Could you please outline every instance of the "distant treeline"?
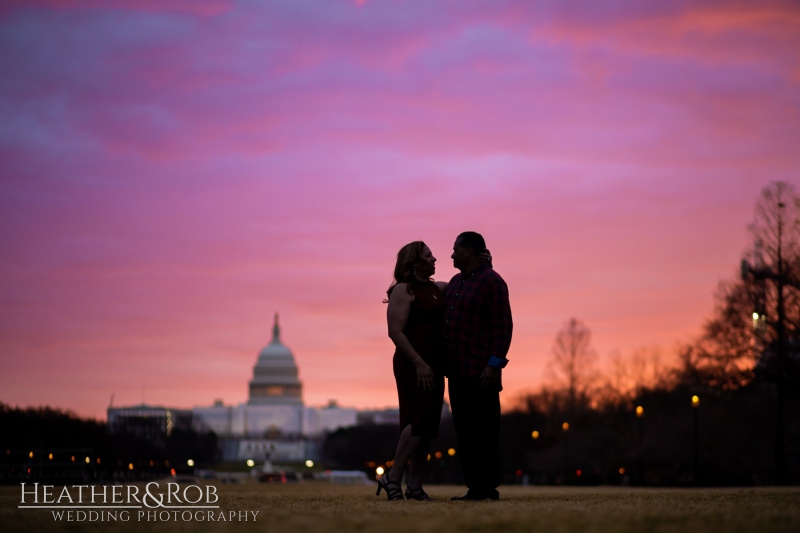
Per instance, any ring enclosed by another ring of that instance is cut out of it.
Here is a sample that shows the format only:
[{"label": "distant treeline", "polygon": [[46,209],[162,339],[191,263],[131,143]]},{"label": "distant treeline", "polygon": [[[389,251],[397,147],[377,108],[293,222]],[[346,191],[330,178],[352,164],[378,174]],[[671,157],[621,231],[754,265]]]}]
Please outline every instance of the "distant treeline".
[{"label": "distant treeline", "polygon": [[[542,483],[667,485],[671,486],[710,485],[718,486],[772,484],[777,480],[773,450],[776,420],[774,415],[775,389],[770,384],[755,382],[735,390],[710,389],[681,384],[673,388],[644,390],[623,403],[571,410],[556,395],[544,393],[528,397],[528,407],[504,415],[503,450],[507,473],[514,469],[529,473],[533,482]],[[787,403],[787,442],[791,443],[785,482],[800,483],[799,425],[800,403],[796,400]],[[694,395],[699,399],[699,406],[691,406]],[[538,439],[531,438],[533,431],[538,431]]]},{"label": "distant treeline", "polygon": [[47,478],[108,480],[113,479],[140,479],[166,475],[174,469],[177,473],[190,470],[186,461],[191,458],[198,466],[214,463],[217,448],[217,437],[213,433],[199,434],[191,430],[175,429],[160,447],[129,433],[109,433],[106,423],[80,418],[73,414],[47,407],[20,409],[0,403],[0,482],[14,482],[27,479]]},{"label": "distant treeline", "polygon": [[[667,389],[645,390],[621,403],[569,409],[564,394],[545,392],[526,397],[527,404],[502,416],[501,435],[501,459],[504,483],[596,485],[601,484],[622,484],[656,486],[744,486],[774,484],[776,480],[773,451],[775,389],[770,383],[755,382],[734,391],[683,385]],[[371,473],[392,459],[399,432],[398,427],[382,425],[341,429],[329,435],[322,450],[328,466],[364,469]],[[450,417],[444,417],[439,437],[432,442],[427,483],[463,483],[458,460],[458,446]],[[791,442],[786,483],[800,483],[800,423],[800,403],[794,398],[787,406],[787,441]],[[699,405],[692,407],[692,396],[699,396]],[[695,456],[695,416],[697,420],[697,443]],[[446,453],[451,447],[457,452],[453,457]],[[635,407],[642,407],[641,416],[637,416]]]}]

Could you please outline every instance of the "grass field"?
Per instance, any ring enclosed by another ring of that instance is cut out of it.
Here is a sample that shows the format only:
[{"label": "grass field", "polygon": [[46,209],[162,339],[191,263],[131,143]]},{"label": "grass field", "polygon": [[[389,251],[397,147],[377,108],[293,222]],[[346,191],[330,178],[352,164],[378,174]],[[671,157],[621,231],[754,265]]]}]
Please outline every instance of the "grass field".
[{"label": "grass field", "polygon": [[427,487],[435,502],[386,502],[384,494],[377,498],[373,486],[338,486],[320,482],[296,484],[259,484],[253,482],[242,485],[218,485],[220,510],[226,511],[258,511],[256,521],[240,522],[214,523],[191,521],[145,522],[132,517],[128,523],[78,522],[55,522],[49,510],[19,509],[20,487],[0,487],[0,532],[94,531],[98,532],[147,531],[259,531],[279,533],[290,532],[410,532],[493,531],[505,533],[528,531],[553,533],[585,531],[596,532],[800,532],[800,488],[712,489],[666,489],[539,487],[500,487],[501,502],[450,503],[449,497],[464,492],[463,487],[441,486]]}]

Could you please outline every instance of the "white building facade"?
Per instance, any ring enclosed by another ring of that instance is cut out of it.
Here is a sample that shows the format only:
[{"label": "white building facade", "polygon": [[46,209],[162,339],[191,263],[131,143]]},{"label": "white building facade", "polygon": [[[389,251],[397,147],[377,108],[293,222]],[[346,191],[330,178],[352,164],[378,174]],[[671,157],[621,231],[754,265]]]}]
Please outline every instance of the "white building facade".
[{"label": "white building facade", "polygon": [[196,426],[211,429],[220,437],[237,443],[229,442],[223,455],[230,456],[235,453],[237,460],[246,457],[255,459],[271,452],[285,459],[302,460],[306,445],[300,443],[305,438],[315,438],[327,432],[357,424],[357,409],[339,407],[334,401],[324,408],[305,407],[302,398],[302,385],[294,355],[281,341],[281,331],[276,313],[271,342],[260,351],[249,384],[248,402],[226,407],[219,399],[207,407],[194,407],[192,411]]}]

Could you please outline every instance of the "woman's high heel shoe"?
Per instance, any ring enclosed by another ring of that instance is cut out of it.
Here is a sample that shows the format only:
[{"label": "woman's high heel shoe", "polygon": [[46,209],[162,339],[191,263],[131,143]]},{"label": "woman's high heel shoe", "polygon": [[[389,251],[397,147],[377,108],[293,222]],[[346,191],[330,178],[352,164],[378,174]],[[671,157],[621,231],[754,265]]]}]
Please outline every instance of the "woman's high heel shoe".
[{"label": "woman's high heel shoe", "polygon": [[385,490],[387,495],[388,501],[404,500],[400,484],[388,480],[388,474],[386,474],[377,479],[378,487],[376,494],[376,496],[380,495],[381,489]]},{"label": "woman's high heel shoe", "polygon": [[420,501],[432,501],[428,494],[423,490],[421,486],[414,488],[407,486],[405,493],[406,499],[414,499]]}]

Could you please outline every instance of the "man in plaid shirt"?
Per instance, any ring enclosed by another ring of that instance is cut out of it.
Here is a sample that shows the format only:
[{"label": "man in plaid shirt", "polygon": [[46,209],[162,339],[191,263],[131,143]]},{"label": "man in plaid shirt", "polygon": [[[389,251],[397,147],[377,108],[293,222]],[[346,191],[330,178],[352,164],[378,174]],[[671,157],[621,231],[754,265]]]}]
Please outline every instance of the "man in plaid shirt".
[{"label": "man in plaid shirt", "polygon": [[482,262],[479,255],[486,251],[485,241],[479,233],[465,232],[456,237],[452,257],[455,267],[461,271],[449,282],[444,296],[445,310],[444,338],[449,394],[459,448],[459,455],[468,491],[464,496],[451,498],[455,500],[471,500],[500,499],[496,488],[500,482],[499,454],[501,370],[508,363],[506,358],[512,335],[512,322],[507,285],[488,262]]}]

